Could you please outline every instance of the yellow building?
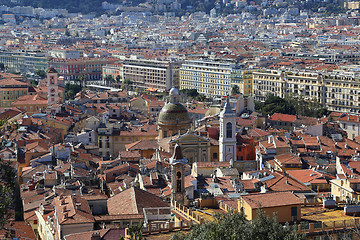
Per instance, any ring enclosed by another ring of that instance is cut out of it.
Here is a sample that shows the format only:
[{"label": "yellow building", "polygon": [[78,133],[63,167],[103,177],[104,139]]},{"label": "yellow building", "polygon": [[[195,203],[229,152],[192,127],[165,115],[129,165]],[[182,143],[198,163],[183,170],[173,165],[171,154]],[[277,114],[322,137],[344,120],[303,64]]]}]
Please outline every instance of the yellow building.
[{"label": "yellow building", "polygon": [[243,195],[238,201],[238,211],[244,213],[247,220],[251,221],[257,218],[257,210],[262,209],[265,215],[272,217],[276,214],[278,222],[282,223],[300,221],[301,219],[301,205],[304,202],[291,192],[269,192],[267,193],[262,193]]},{"label": "yellow building", "polygon": [[11,107],[13,102],[19,98],[20,97],[28,94],[28,84],[24,82],[19,81],[9,78],[11,79],[1,79],[0,82],[0,107]]},{"label": "yellow building", "polygon": [[302,169],[302,163],[301,159],[297,154],[291,153],[283,153],[285,154],[276,155],[274,158],[274,169],[278,171],[297,170]]},{"label": "yellow building", "polygon": [[352,179],[348,178],[343,178],[341,179],[334,179],[330,181],[331,185],[331,193],[336,199],[337,200],[343,201],[347,199],[360,201],[360,196],[359,192],[360,188],[360,179],[356,179],[356,178]]},{"label": "yellow building", "polygon": [[115,125],[111,124],[101,124],[97,130],[98,138],[99,156],[105,156],[108,158],[114,158],[118,156],[119,151],[123,151],[126,150],[126,145],[129,144],[134,143],[141,140],[149,140],[154,139],[158,136],[157,125],[129,126],[128,130],[120,131],[120,128]]},{"label": "yellow building", "polygon": [[73,120],[71,120],[61,117],[57,117],[55,118],[45,114],[38,114],[31,117],[35,118],[39,118],[39,119],[42,123],[45,126],[61,130],[61,139],[64,139],[64,137],[68,132],[68,131],[73,124]]},{"label": "yellow building", "polygon": [[239,91],[242,95],[247,96],[251,95],[253,90],[252,88],[253,84],[252,77],[252,71],[248,70],[238,69],[233,69],[231,73],[231,85],[234,86],[236,86],[235,85],[239,87]]},{"label": "yellow building", "polygon": [[359,78],[343,74],[322,74],[315,72],[291,72],[268,70],[259,71],[253,72],[253,93],[257,101],[265,101],[266,95],[270,94],[278,96],[283,98],[288,95],[302,96],[306,100],[314,99],[331,111],[336,111],[347,112],[355,114],[360,113],[360,97],[357,96],[360,92],[360,87]]}]

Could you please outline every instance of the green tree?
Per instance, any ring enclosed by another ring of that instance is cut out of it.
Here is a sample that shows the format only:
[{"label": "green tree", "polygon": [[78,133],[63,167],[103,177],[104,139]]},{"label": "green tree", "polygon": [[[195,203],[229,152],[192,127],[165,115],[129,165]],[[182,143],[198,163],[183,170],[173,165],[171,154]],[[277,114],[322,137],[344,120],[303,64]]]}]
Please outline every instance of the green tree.
[{"label": "green tree", "polygon": [[228,213],[215,216],[215,221],[202,224],[203,225],[194,225],[189,234],[178,233],[174,234],[171,239],[176,240],[231,240],[235,239],[240,240],[247,240],[251,239],[258,240],[270,239],[275,240],[300,240],[305,239],[303,235],[299,235],[292,227],[279,224],[275,216],[271,218],[267,216],[260,210],[258,213],[257,218],[252,223],[246,220],[242,213]]},{"label": "green tree", "polygon": [[82,75],[79,77],[79,81],[81,88],[82,88],[86,86],[87,76],[86,75]]},{"label": "green tree", "polygon": [[117,75],[115,79],[116,81],[116,83],[120,83],[121,81],[121,76],[119,75]]},{"label": "green tree", "polygon": [[128,90],[131,90],[131,86],[133,82],[129,79],[125,79],[121,88],[124,88]]},{"label": "green tree", "polygon": [[66,100],[73,99],[77,93],[81,91],[82,89],[81,85],[77,84],[73,84],[67,83],[65,86],[65,98]]},{"label": "green tree", "polygon": [[107,86],[110,86],[112,82],[114,82],[115,81],[113,77],[111,76],[113,75],[107,75],[104,79],[105,82]]},{"label": "green tree", "polygon": [[0,159],[0,214],[0,230],[4,228],[4,226],[7,222],[10,216],[11,215],[9,210],[13,205],[13,199],[16,182],[15,181],[15,169],[11,166],[9,162],[5,162],[4,160]]},{"label": "green tree", "polygon": [[30,83],[32,87],[36,87],[38,84],[39,83],[35,80],[31,80]]},{"label": "green tree", "polygon": [[238,85],[234,85],[232,88],[231,95],[233,95],[240,94],[240,90]]},{"label": "green tree", "polygon": [[143,222],[140,223],[136,225],[133,225],[128,228],[128,234],[130,235],[130,239],[133,240],[141,240],[143,239],[142,235],[143,229]]},{"label": "green tree", "polygon": [[195,99],[199,94],[197,90],[198,89],[183,89],[179,92],[183,97],[188,98]]},{"label": "green tree", "polygon": [[314,117],[319,118],[325,116],[323,115],[327,116],[329,113],[325,107],[324,109],[318,100],[314,99],[307,99],[305,98],[301,95],[294,95],[290,94],[292,95],[287,95],[285,99],[290,105],[294,106],[296,113],[297,114],[303,116]]},{"label": "green tree", "polygon": [[265,115],[271,115],[275,113],[279,113],[295,115],[305,116],[319,118],[329,115],[329,111],[320,104],[317,100],[313,99],[307,99],[300,95],[288,95],[284,98],[272,95],[268,95],[263,103],[259,102],[255,102],[255,109]]},{"label": "green tree", "polygon": [[35,74],[42,79],[46,78],[47,75],[45,71],[43,70],[38,70],[40,69],[36,70],[35,69]]},{"label": "green tree", "polygon": [[261,112],[265,115],[271,115],[275,113],[292,114],[296,114],[296,112],[294,106],[284,99],[277,96],[272,95],[268,95],[265,101],[261,110]]}]

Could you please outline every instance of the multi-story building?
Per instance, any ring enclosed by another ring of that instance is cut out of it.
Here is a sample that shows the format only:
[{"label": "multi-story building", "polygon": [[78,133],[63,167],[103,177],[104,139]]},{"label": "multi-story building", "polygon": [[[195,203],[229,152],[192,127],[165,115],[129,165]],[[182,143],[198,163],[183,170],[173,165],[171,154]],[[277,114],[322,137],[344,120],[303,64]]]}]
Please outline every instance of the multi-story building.
[{"label": "multi-story building", "polygon": [[48,54],[49,56],[55,58],[73,59],[79,58],[83,57],[83,52],[78,50],[68,49],[53,49],[48,52]]},{"label": "multi-story building", "polygon": [[5,67],[7,67],[9,71],[25,73],[29,72],[34,73],[36,69],[37,70],[46,70],[48,66],[48,57],[45,56],[45,53],[37,52],[31,52],[9,51],[1,51],[0,54],[0,62],[4,63]]},{"label": "multi-story building", "polygon": [[245,96],[251,95],[252,93],[252,71],[248,70],[240,69],[236,69],[236,68],[232,70],[231,75],[231,85],[233,86],[237,85],[239,88],[240,93]]},{"label": "multi-story building", "polygon": [[133,126],[125,128],[122,124],[114,123],[115,124],[107,123],[102,123],[98,126],[97,133],[99,151],[99,155],[107,158],[108,159],[115,158],[118,156],[119,152],[125,150],[125,145],[141,140],[146,140],[155,139],[158,135],[157,126],[153,125]]},{"label": "multi-story building", "polygon": [[179,74],[180,62],[166,61],[162,61],[147,59],[128,58],[123,61],[123,80],[129,80],[132,82],[133,86],[138,88],[141,90],[151,89],[155,89],[160,91],[164,91],[168,90],[173,87],[178,87],[179,81]]},{"label": "multi-story building", "polygon": [[113,64],[108,64],[102,67],[102,77],[104,80],[106,76],[112,76],[113,79],[116,79],[118,75],[119,77],[120,75],[120,79],[123,80],[123,64],[121,63],[111,63]]},{"label": "multi-story building", "polygon": [[59,74],[59,75],[64,77],[64,81],[72,81],[76,79],[84,78],[88,82],[96,82],[102,80],[102,67],[108,64],[113,63],[117,60],[113,58],[80,58],[72,59],[54,58],[49,61],[49,68],[54,68]]},{"label": "multi-story building", "polygon": [[211,61],[195,60],[189,60],[184,63],[180,69],[180,89],[197,89],[198,93],[204,94],[209,97],[220,96],[224,96],[230,94],[231,90],[231,86],[232,78],[231,74],[233,69],[235,66],[234,64]]},{"label": "multi-story building", "polygon": [[24,82],[18,81],[10,78],[10,79],[5,78],[0,80],[0,106],[3,107],[11,107],[13,102],[19,98],[20,97],[28,94],[28,84]]},{"label": "multi-story building", "polygon": [[265,71],[261,71],[253,72],[253,93],[256,100],[263,101],[265,100],[267,94],[273,94],[280,97],[284,97],[289,94],[300,95],[307,99],[314,99],[320,102],[323,106],[328,108],[331,111],[335,111],[355,113],[360,113],[360,97],[357,96],[360,92],[360,83],[358,78],[356,77],[344,75],[335,75],[316,73],[312,73],[306,72],[302,73],[298,72],[272,71],[269,70]]},{"label": "multi-story building", "polygon": [[[352,63],[357,63],[359,57],[359,53],[352,52],[348,51],[350,52],[336,52],[332,53],[324,52],[297,52],[291,53],[293,52],[285,53],[281,54],[286,57],[290,57],[308,59],[316,59],[321,60],[326,62],[324,63],[332,63],[330,64],[338,63],[343,61],[354,62]],[[342,41],[338,43],[342,45],[347,45],[347,42],[351,43],[351,41]],[[330,42],[324,41],[320,41],[320,43],[325,44]]]}]

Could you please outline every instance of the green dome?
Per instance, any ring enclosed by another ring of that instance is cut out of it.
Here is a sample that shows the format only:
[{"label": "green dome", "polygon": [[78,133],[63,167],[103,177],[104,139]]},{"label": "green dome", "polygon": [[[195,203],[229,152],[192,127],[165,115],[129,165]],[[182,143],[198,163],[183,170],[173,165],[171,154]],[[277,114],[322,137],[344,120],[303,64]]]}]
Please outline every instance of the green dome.
[{"label": "green dome", "polygon": [[170,124],[187,123],[191,123],[191,119],[186,108],[181,104],[179,103],[167,103],[162,109],[159,114],[158,121],[159,124]]}]

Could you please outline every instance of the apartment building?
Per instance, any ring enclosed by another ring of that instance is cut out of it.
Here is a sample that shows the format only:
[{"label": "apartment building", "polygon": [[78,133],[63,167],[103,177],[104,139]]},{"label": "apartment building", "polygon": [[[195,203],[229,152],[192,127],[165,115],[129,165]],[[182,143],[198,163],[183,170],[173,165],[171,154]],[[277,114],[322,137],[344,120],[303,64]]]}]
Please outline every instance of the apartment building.
[{"label": "apartment building", "polygon": [[198,92],[207,96],[208,97],[220,96],[224,96],[230,94],[231,90],[231,77],[232,69],[236,66],[232,64],[205,60],[189,60],[184,63],[180,69],[180,89],[197,89]]},{"label": "apartment building", "polygon": [[153,90],[164,91],[168,90],[173,87],[179,87],[179,69],[181,65],[181,62],[175,61],[162,61],[151,59],[140,59],[133,57],[123,59],[122,64],[122,70],[119,66],[120,72],[119,76],[123,76],[123,80],[130,80],[133,86],[141,90],[145,90],[149,89]]},{"label": "apartment building", "polygon": [[55,69],[60,75],[64,77],[64,81],[72,81],[81,77],[85,77],[86,81],[100,81],[102,78],[102,67],[108,64],[113,63],[117,60],[113,58],[78,58],[70,59],[58,58],[54,58],[49,61],[49,67]]},{"label": "apartment building", "polygon": [[4,63],[5,67],[7,67],[9,71],[27,73],[29,72],[34,73],[36,69],[37,70],[46,70],[48,66],[48,57],[45,56],[45,53],[37,52],[32,52],[12,51],[1,51],[0,54],[0,63]]},{"label": "apartment building", "polygon": [[360,113],[360,91],[360,83],[358,78],[351,76],[343,75],[327,74],[304,72],[291,72],[266,70],[262,71],[253,72],[253,93],[257,101],[265,101],[267,94],[274,94],[280,97],[284,97],[289,94],[300,95],[307,99],[316,99],[325,107],[326,107],[331,111],[336,111],[354,113]]},{"label": "apartment building", "polygon": [[55,58],[73,59],[79,58],[83,57],[83,52],[78,50],[72,49],[51,49],[48,53],[49,56]]},{"label": "apartment building", "polygon": [[123,64],[121,63],[111,63],[113,64],[108,64],[102,67],[102,78],[105,79],[105,77],[109,75],[112,76],[113,79],[116,79],[119,75],[121,80],[125,79],[123,77],[124,70],[123,72]]},{"label": "apartment building", "polygon": [[10,78],[5,78],[0,80],[0,107],[11,107],[13,102],[17,100],[20,97],[28,94],[28,85],[27,83]]},{"label": "apartment building", "polygon": [[[345,61],[350,62],[357,63],[359,56],[359,54],[354,52],[336,52],[332,53],[324,52],[318,51],[320,52],[314,51],[316,52],[295,52],[283,53],[282,55],[286,57],[300,58],[307,59],[316,59],[324,61],[331,64],[337,63]],[[339,41],[338,43],[342,45],[347,45],[348,42],[351,43],[351,41]],[[322,41],[320,42],[324,44],[328,42]]]}]

